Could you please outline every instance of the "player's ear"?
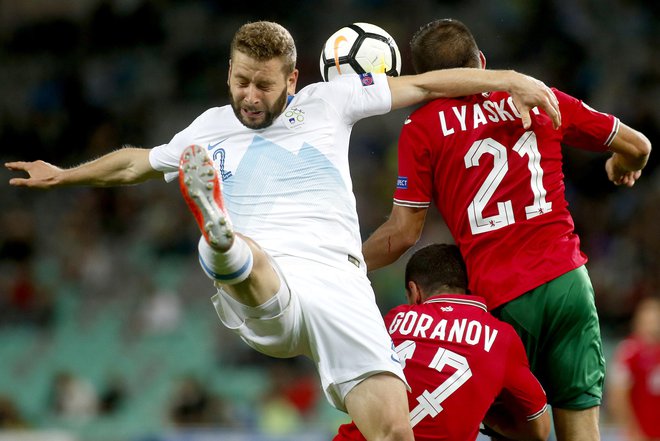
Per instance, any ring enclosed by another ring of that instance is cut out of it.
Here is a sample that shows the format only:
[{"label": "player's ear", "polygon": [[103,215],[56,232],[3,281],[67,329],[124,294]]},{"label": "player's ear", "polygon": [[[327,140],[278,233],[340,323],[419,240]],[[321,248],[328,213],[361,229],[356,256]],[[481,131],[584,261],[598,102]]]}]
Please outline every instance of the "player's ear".
[{"label": "player's ear", "polygon": [[290,95],[295,95],[296,90],[296,86],[299,73],[298,69],[295,69],[288,75],[287,80],[287,94]]},{"label": "player's ear", "polygon": [[408,299],[408,303],[411,305],[419,304],[423,303],[422,293],[420,287],[413,281],[409,281],[406,291]]},{"label": "player's ear", "polygon": [[482,51],[479,51],[479,56],[481,65],[481,69],[485,69],[486,67],[486,58]]}]

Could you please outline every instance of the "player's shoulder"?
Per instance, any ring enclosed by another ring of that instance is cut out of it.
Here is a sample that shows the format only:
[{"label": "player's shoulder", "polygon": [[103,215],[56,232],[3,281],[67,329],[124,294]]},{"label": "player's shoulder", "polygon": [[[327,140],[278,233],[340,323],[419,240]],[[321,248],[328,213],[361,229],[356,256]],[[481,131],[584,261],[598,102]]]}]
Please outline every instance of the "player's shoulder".
[{"label": "player's shoulder", "polygon": [[560,106],[561,107],[565,107],[571,105],[579,105],[582,101],[570,94],[555,87],[550,87],[550,88],[556,97]]},{"label": "player's shoulder", "polygon": [[341,97],[347,94],[350,88],[350,83],[340,77],[328,82],[317,82],[307,85],[298,91],[295,95],[295,101],[300,102],[321,101],[333,103],[342,99]]},{"label": "player's shoulder", "polygon": [[304,87],[297,93],[306,96],[319,96],[317,95],[334,97],[339,94],[370,86],[377,83],[387,82],[387,76],[383,74],[367,74],[363,75],[355,74],[343,74],[337,76],[331,80],[326,82],[325,81],[315,82]]},{"label": "player's shoulder", "polygon": [[493,315],[489,312],[483,313],[482,323],[489,325],[493,329],[497,330],[500,335],[506,340],[519,337],[513,326],[499,319]]},{"label": "player's shoulder", "polygon": [[407,304],[401,304],[394,307],[389,311],[387,315],[395,315],[399,313],[405,313],[411,310],[412,306]]},{"label": "player's shoulder", "polygon": [[411,119],[414,117],[418,119],[423,119],[431,117],[434,121],[437,120],[437,114],[442,111],[446,111],[452,108],[466,106],[470,106],[476,103],[481,102],[487,99],[492,95],[489,94],[478,94],[459,97],[449,97],[437,98],[419,105],[410,115]]},{"label": "player's shoulder", "polygon": [[319,91],[329,91],[351,87],[355,80],[351,78],[357,75],[348,74],[344,74],[336,77],[329,81],[320,81],[311,83],[303,87],[298,93],[307,94],[312,94]]},{"label": "player's shoulder", "polygon": [[385,323],[389,326],[390,322],[391,324],[397,316],[402,316],[411,310],[411,306],[407,304],[401,304],[394,307],[385,314],[384,319]]},{"label": "player's shoulder", "polygon": [[437,120],[437,116],[438,112],[446,108],[451,99],[440,98],[420,105],[409,114],[404,121],[404,130],[416,127],[422,127],[429,124],[434,124]]},{"label": "player's shoulder", "polygon": [[223,117],[227,114],[233,114],[233,110],[232,110],[230,105],[223,105],[225,106],[212,107],[207,109],[200,114],[195,120],[197,122],[203,122],[207,120],[214,120],[219,117]]},{"label": "player's shoulder", "polygon": [[227,105],[219,107],[213,107],[206,110],[197,116],[189,126],[189,130],[198,130],[205,131],[210,130],[214,131],[218,129],[218,127],[230,127],[238,121],[236,118],[230,105]]}]

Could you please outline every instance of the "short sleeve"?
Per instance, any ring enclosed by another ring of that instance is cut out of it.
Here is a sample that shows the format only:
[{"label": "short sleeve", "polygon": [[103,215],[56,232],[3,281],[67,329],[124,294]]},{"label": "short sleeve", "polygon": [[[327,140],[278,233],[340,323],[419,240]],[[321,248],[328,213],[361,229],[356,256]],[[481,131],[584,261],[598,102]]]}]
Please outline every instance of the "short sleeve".
[{"label": "short sleeve", "polygon": [[173,137],[169,143],[157,146],[152,148],[149,153],[149,160],[152,167],[156,170],[164,173],[165,181],[170,182],[178,178],[178,169],[180,157],[186,147],[195,143],[195,132],[205,118],[213,109],[209,109],[197,118],[187,127]]},{"label": "short sleeve", "polygon": [[513,399],[515,404],[514,409],[518,416],[522,417],[529,421],[539,417],[544,413],[547,407],[547,400],[545,392],[540,384],[529,368],[529,364],[521,340],[514,334],[511,339],[507,356],[507,364],[506,375],[503,387]]},{"label": "short sleeve", "polygon": [[345,123],[351,125],[363,118],[388,113],[391,109],[391,91],[385,74],[347,74],[341,75],[327,83],[317,83],[314,93],[318,94],[340,114]]},{"label": "short sleeve", "polygon": [[398,173],[394,198],[394,204],[402,206],[417,208],[425,208],[429,206],[432,198],[433,186],[433,176],[431,160],[431,150],[422,119],[414,115],[407,118],[401,130],[398,146]]},{"label": "short sleeve", "polygon": [[553,89],[559,101],[560,107],[562,114],[562,127],[563,133],[562,142],[569,146],[592,151],[606,151],[617,133],[619,125],[619,120],[615,116],[600,112],[590,107],[582,101],[560,91]]},{"label": "short sleeve", "polygon": [[170,144],[162,144],[164,145],[157,146],[151,149],[149,153],[149,160],[152,167],[156,170],[164,173],[164,177],[167,182],[172,182],[178,176],[178,163],[179,159],[168,146]]}]

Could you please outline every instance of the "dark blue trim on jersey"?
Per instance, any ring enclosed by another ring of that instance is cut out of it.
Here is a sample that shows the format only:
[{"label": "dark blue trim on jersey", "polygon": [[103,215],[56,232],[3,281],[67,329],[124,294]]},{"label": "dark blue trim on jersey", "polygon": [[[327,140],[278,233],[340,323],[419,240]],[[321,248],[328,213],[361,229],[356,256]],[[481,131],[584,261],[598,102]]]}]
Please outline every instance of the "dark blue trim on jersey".
[{"label": "dark blue trim on jersey", "polygon": [[295,95],[288,95],[287,98],[287,107],[290,104],[293,99],[294,99]]},{"label": "dark blue trim on jersey", "polygon": [[251,253],[247,261],[240,269],[232,273],[228,274],[220,274],[216,273],[209,268],[203,260],[200,254],[199,259],[201,265],[203,269],[209,276],[215,280],[222,282],[223,281],[230,281],[235,279],[239,277],[249,270],[252,265],[253,257]]}]

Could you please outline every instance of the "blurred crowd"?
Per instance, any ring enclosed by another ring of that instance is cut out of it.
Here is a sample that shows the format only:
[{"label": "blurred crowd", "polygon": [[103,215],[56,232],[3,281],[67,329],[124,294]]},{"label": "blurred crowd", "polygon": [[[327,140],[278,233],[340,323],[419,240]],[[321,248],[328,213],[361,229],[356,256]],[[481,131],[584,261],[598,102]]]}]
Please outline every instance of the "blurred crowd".
[{"label": "blurred crowd", "polygon": [[[660,125],[660,3],[638,0],[566,1],[417,0],[413,9],[405,0],[344,0],[289,3],[251,1],[249,9],[239,2],[167,0],[1,0],[0,9],[0,161],[41,159],[68,167],[128,144],[149,147],[166,142],[203,110],[227,102],[226,77],[229,39],[246,20],[271,19],[289,28],[298,44],[299,87],[320,80],[318,57],[326,37],[349,22],[365,21],[380,25],[396,38],[403,57],[403,73],[412,73],[407,42],[417,28],[434,18],[453,17],[462,20],[473,30],[490,68],[517,69],[588,102],[594,108],[616,115],[657,144]],[[102,316],[109,305],[118,303],[124,308],[123,331],[127,340],[151,332],[165,332],[183,325],[182,310],[198,304],[214,319],[208,298],[212,288],[197,267],[195,253],[198,234],[175,185],[156,182],[132,188],[98,189],[62,189],[44,192],[9,187],[9,173],[0,172],[0,333],[26,326],[39,331],[43,340],[62,320],[58,305],[61,287],[75,287],[81,307],[74,319],[84,323]],[[615,342],[628,332],[631,315],[642,298],[660,296],[660,175],[655,151],[641,181],[632,189],[615,188],[604,174],[604,156],[566,150],[565,173],[569,200],[594,284],[605,336]],[[262,366],[270,388],[259,399],[261,421],[257,424],[220,397],[209,394],[199,377],[185,377],[171,387],[175,391],[168,410],[172,425],[262,425],[274,431],[302,424],[322,399],[314,373],[296,363],[268,363],[219,327],[210,339],[218,361]],[[405,110],[357,124],[352,140],[351,167],[364,238],[389,214],[396,173],[396,141]],[[111,412],[131,397],[120,377],[99,391],[71,372],[54,370],[48,412]],[[371,274],[383,311],[403,300],[400,265]],[[31,425],[21,414],[19,400],[0,396],[0,428]],[[441,220],[433,216],[420,244],[451,239]]]}]

